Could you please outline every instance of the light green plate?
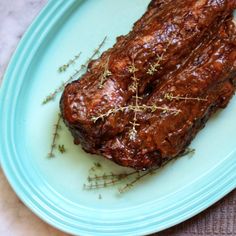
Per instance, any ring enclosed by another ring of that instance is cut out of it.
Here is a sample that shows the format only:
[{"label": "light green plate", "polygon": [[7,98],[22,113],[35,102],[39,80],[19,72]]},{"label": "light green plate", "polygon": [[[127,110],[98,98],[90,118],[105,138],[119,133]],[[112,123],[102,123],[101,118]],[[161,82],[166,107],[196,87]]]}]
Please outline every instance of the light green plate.
[{"label": "light green plate", "polygon": [[[24,36],[7,70],[1,90],[0,107],[0,148],[1,164],[8,179],[15,191],[28,207],[43,219],[57,228],[75,235],[123,235],[143,235],[159,231],[184,221],[208,207],[228,193],[236,187],[236,98],[233,99],[227,109],[218,113],[199,134],[192,144],[197,153],[191,158],[187,156],[170,164],[152,176],[146,178],[124,194],[119,194],[116,187],[92,191],[82,190],[89,170],[95,161],[101,161],[104,171],[122,172],[122,168],[99,157],[94,157],[83,152],[80,147],[74,145],[71,135],[64,127],[60,134],[60,138],[57,142],[65,145],[67,151],[64,155],[58,154],[56,158],[50,160],[46,157],[50,147],[53,130],[53,125],[56,121],[58,110],[58,99],[46,106],[41,105],[43,98],[61,83],[63,79],[73,72],[73,65],[68,73],[61,75],[56,71],[58,67],[80,51],[84,52],[78,63],[84,62],[106,35],[110,37],[104,49],[112,46],[115,41],[116,36],[127,33],[131,28],[133,24],[144,12],[148,4],[149,0],[89,0],[85,1],[75,0],[51,0]],[[101,195],[102,199],[97,196]]]}]

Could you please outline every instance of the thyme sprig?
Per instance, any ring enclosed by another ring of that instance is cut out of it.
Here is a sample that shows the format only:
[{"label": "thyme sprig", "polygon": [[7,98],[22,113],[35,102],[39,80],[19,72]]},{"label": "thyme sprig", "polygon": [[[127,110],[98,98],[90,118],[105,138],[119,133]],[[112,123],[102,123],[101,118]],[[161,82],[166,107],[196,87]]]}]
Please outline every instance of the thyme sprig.
[{"label": "thyme sprig", "polygon": [[103,180],[109,180],[113,179],[117,180],[121,180],[130,176],[137,173],[137,171],[136,171],[129,173],[125,173],[115,174],[111,172],[112,173],[108,174],[104,173],[103,175],[96,175],[96,174],[93,176],[88,176],[88,182],[98,181]]},{"label": "thyme sprig", "polygon": [[75,64],[75,63],[80,57],[82,53],[80,51],[79,54],[75,55],[73,59],[70,60],[65,64],[59,67],[58,70],[59,73],[65,72],[71,65]]},{"label": "thyme sprig", "polygon": [[[170,159],[167,159],[160,164],[162,165],[157,166],[146,171],[136,171],[136,177],[127,183],[122,187],[118,189],[120,193],[123,193],[130,189],[141,180],[145,178],[146,176],[150,175],[154,175],[156,172],[158,170],[165,166],[169,163]],[[177,157],[176,156],[175,160],[180,158],[181,157],[189,155],[191,156],[194,155],[195,151],[195,149],[187,148],[184,152]]]},{"label": "thyme sprig", "polygon": [[100,182],[102,183],[96,182],[92,183],[92,182],[88,184],[84,184],[83,189],[86,190],[91,190],[100,189],[115,185],[115,184],[119,182],[119,180],[115,180],[116,179],[107,181]]},{"label": "thyme sprig", "polygon": [[159,67],[161,66],[160,62],[162,61],[164,56],[164,51],[162,54],[157,56],[156,61],[154,64],[151,64],[149,70],[148,68],[147,74],[152,75],[156,74],[154,73],[157,72]]},{"label": "thyme sprig", "polygon": [[187,100],[194,101],[200,101],[198,102],[203,101],[209,101],[205,98],[195,97],[189,97],[179,96],[175,96],[171,93],[166,93],[164,97],[166,99],[170,101],[177,100],[177,101],[182,100],[189,101]]},{"label": "thyme sprig", "polygon": [[150,173],[151,175],[153,170],[149,170],[151,171],[148,171],[142,174],[143,173],[137,172],[136,175],[137,173],[137,177],[133,180],[127,183],[125,186],[118,189],[119,191],[119,193],[123,193],[127,191],[128,189],[132,188],[135,184],[146,176],[150,175]]},{"label": "thyme sprig", "polygon": [[44,105],[54,100],[58,93],[59,94],[64,89],[67,83],[66,82],[62,82],[62,83],[58,88],[54,90],[55,91],[51,93],[43,100],[42,105]]},{"label": "thyme sprig", "polygon": [[60,123],[62,119],[62,117],[60,113],[59,112],[58,117],[56,124],[54,125],[54,129],[52,141],[49,154],[48,155],[49,158],[51,158],[55,157],[55,153],[54,152],[56,148],[57,147],[56,142],[59,137],[59,130],[61,130],[61,126]]},{"label": "thyme sprig", "polygon": [[132,127],[129,133],[129,136],[131,140],[135,140],[137,134],[137,130],[136,127],[140,126],[137,122],[137,112],[140,111],[139,100],[140,100],[139,93],[139,78],[136,77],[136,72],[138,72],[138,70],[135,66],[134,60],[133,59],[132,65],[129,69],[130,73],[132,73],[133,74],[131,78],[133,82],[129,88],[130,91],[135,92],[135,106],[133,106],[134,110],[133,108],[134,114],[133,121],[132,121],[129,123],[133,126]]},{"label": "thyme sprig", "polygon": [[134,112],[133,120],[131,122],[130,120],[131,127],[132,126],[129,132],[129,136],[131,140],[135,140],[137,133],[137,127],[140,126],[140,125],[137,118],[138,112],[142,112],[149,111],[153,113],[154,112],[158,110],[160,110],[164,113],[171,112],[175,114],[173,115],[177,115],[181,112],[180,110],[168,108],[167,106],[157,106],[156,104],[148,105],[140,105],[139,101],[142,99],[139,95],[139,79],[136,75],[136,72],[138,72],[138,68],[135,65],[134,60],[133,58],[132,63],[128,68],[128,72],[132,74],[131,78],[132,82],[129,87],[129,91],[131,91],[136,94],[134,96],[135,100],[134,104],[133,104],[126,106],[122,106],[114,108],[109,109],[107,112],[99,114],[96,115],[91,117],[91,122],[92,120],[95,124],[99,119],[103,121],[111,115],[119,112],[132,111]]},{"label": "thyme sprig", "polygon": [[147,72],[148,75],[154,75],[158,70],[161,66],[160,62],[161,63],[163,61],[165,54],[169,48],[172,42],[171,40],[170,40],[165,48],[164,48],[162,53],[157,55],[156,60],[157,61],[153,64],[151,64]]},{"label": "thyme sprig", "polygon": [[86,69],[89,64],[94,58],[96,56],[99,54],[101,49],[104,45],[107,39],[107,37],[106,36],[100,44],[99,44],[98,48],[95,49],[93,53],[87,60],[84,64],[81,65],[79,69],[75,71],[75,73],[71,76],[56,89],[45,98],[42,103],[44,105],[48,103],[49,102],[53,101],[60,92],[62,92],[66,85],[70,82],[74,80],[79,78],[80,74]]},{"label": "thyme sprig", "polygon": [[100,175],[88,176],[88,183],[83,185],[84,190],[87,190],[100,189],[116,185],[117,184],[124,179],[128,178],[128,177],[133,175],[137,173],[137,171],[133,171],[135,172],[127,173],[116,174],[110,173],[112,174],[106,174]]},{"label": "thyme sprig", "polygon": [[109,69],[109,64],[110,58],[109,56],[105,64],[104,71],[101,75],[100,77],[100,81],[98,87],[100,89],[102,89],[104,85],[104,84],[111,75],[112,77],[112,73]]},{"label": "thyme sprig", "polygon": [[[131,172],[127,173],[128,172],[118,173],[116,174],[112,173],[106,174],[108,173],[104,173],[100,175],[89,175],[87,179],[88,183],[84,184],[83,186],[84,190],[92,190],[105,188],[118,185],[119,184],[124,184],[124,186],[118,188],[119,193],[123,193],[130,189],[142,179],[144,179],[146,176],[155,174],[156,171],[161,168],[168,164],[170,160],[168,159],[167,159],[160,165],[146,171],[139,171],[135,170]],[[188,155],[192,155],[195,153],[195,149],[193,149],[187,148],[185,152],[180,155],[176,158],[175,159]],[[125,185],[124,182],[124,181],[126,181]]]},{"label": "thyme sprig", "polygon": [[104,121],[106,117],[107,119],[111,114],[115,114],[119,112],[129,111],[133,111],[140,112],[148,111],[148,110],[153,113],[154,112],[158,110],[162,111],[164,113],[171,112],[175,115],[177,115],[182,111],[177,109],[172,109],[165,106],[161,107],[154,104],[150,106],[143,104],[145,105],[132,105],[121,107],[114,108],[109,110],[105,113],[97,115],[98,116],[93,116],[91,119],[94,123],[98,121],[99,120],[100,120]]}]

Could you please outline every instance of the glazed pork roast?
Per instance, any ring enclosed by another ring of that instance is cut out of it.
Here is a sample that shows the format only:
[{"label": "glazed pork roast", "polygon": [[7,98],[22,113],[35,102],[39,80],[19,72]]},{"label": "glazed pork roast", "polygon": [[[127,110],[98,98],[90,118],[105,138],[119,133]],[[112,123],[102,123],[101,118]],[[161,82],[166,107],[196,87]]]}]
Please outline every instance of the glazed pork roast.
[{"label": "glazed pork roast", "polygon": [[67,85],[62,96],[60,104],[63,119],[73,136],[76,144],[81,144],[85,151],[94,154],[99,154],[121,165],[139,170],[143,170],[154,167],[183,153],[197,133],[202,128],[213,113],[227,105],[235,91],[236,69],[236,31],[232,15],[233,11],[236,7],[236,0],[152,0],[147,11],[141,19],[135,23],[133,29],[128,35],[118,37],[116,44],[110,49],[103,53],[100,58],[91,62],[82,78]]}]

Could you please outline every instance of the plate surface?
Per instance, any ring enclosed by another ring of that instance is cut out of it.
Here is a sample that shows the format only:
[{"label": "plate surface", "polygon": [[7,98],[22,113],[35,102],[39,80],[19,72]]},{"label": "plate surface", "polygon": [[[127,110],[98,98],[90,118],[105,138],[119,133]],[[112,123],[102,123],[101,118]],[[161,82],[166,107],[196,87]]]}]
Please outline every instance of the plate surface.
[{"label": "plate surface", "polygon": [[89,171],[94,162],[101,161],[104,171],[122,172],[122,168],[99,157],[95,157],[83,152],[80,147],[73,145],[73,139],[65,127],[60,132],[60,137],[57,142],[65,145],[67,152],[63,155],[59,154],[53,159],[48,159],[47,154],[50,147],[53,131],[53,125],[56,121],[59,110],[58,105],[58,99],[47,105],[41,106],[43,98],[55,88],[74,71],[73,67],[64,74],[58,74],[57,68],[79,52],[83,51],[79,63],[84,62],[107,34],[108,40],[104,49],[113,45],[117,36],[128,32],[134,23],[144,12],[150,0],[119,1],[103,0],[96,1],[92,0],[51,0],[24,36],[6,72],[0,96],[0,148],[1,164],[6,175],[13,188],[26,205],[45,221],[62,230],[75,235],[127,235],[143,235],[159,231],[181,222],[200,212],[214,203],[236,187],[236,126],[235,117],[236,97],[234,97],[228,107],[223,111],[218,112],[208,123],[205,129],[201,131],[191,145],[196,151],[195,155],[191,158],[187,156],[171,163],[154,175],[148,177],[124,194],[119,194],[116,187],[92,191],[82,190]]}]

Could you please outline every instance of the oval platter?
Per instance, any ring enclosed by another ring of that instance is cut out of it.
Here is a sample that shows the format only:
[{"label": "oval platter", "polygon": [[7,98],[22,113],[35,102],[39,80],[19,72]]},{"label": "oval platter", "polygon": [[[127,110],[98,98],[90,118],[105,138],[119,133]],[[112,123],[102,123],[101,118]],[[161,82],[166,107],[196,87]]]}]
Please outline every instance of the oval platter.
[{"label": "oval platter", "polygon": [[57,151],[55,158],[48,159],[47,155],[50,149],[51,142],[59,110],[59,96],[52,102],[46,105],[42,105],[42,100],[56,88],[77,68],[73,64],[66,73],[58,73],[57,68],[81,51],[81,56],[78,61],[78,67],[92,54],[104,37],[108,37],[103,49],[107,49],[113,45],[117,36],[128,33],[135,21],[142,16],[150,0],[117,1],[105,0],[51,0],[37,18],[24,36],[13,57],[5,74],[0,97],[0,147],[1,165],[12,187],[25,204],[36,214],[50,224],[66,232],[76,235],[110,236],[127,235],[145,235],[163,230],[181,222],[197,214],[211,205],[231,191],[236,188],[236,124],[235,120],[236,110],[236,97],[234,97],[226,109],[217,113],[208,123],[206,127],[200,132],[191,145],[196,151],[192,157],[186,156],[169,164],[154,174],[138,182],[135,186],[124,193],[119,193],[116,186],[88,191],[83,188],[84,184],[87,180],[87,176],[95,162],[101,163],[103,172],[118,173],[124,169],[99,157],[84,153],[79,146],[75,146],[71,136],[65,127],[61,124],[60,136],[57,140],[57,144],[65,146],[66,151],[63,155]]}]

